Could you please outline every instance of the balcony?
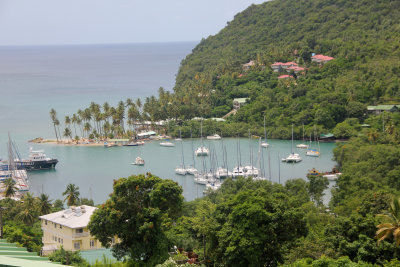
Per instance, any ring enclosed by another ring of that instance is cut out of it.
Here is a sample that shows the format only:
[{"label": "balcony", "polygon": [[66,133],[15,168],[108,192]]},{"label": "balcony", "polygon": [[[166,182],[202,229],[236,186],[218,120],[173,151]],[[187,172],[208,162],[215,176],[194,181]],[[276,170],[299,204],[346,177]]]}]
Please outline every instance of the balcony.
[{"label": "balcony", "polygon": [[86,237],[90,235],[89,234],[88,232],[85,232],[81,233],[75,233],[71,236],[74,238]]}]

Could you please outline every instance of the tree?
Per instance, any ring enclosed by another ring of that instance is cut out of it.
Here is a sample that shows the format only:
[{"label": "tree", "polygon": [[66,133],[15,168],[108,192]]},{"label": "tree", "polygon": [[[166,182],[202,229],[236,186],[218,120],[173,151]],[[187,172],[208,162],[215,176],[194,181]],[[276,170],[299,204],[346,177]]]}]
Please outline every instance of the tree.
[{"label": "tree", "polygon": [[13,197],[15,194],[17,190],[17,188],[15,184],[15,181],[11,178],[7,178],[4,183],[6,189],[5,190],[5,196],[6,198]]},{"label": "tree", "polygon": [[64,204],[62,200],[60,199],[56,199],[53,203],[53,209],[52,209],[55,213],[55,211],[59,211],[64,209]]},{"label": "tree", "polygon": [[121,178],[114,181],[113,192],[110,198],[98,209],[94,213],[88,226],[91,233],[94,236],[106,247],[110,247],[112,238],[116,236],[121,240],[112,249],[115,256],[118,258],[129,256],[131,261],[138,266],[153,266],[164,261],[168,256],[168,241],[165,235],[164,230],[167,224],[172,220],[177,217],[183,202],[182,189],[177,183],[170,180],[164,180],[148,173],[145,175],[131,176],[127,178]]},{"label": "tree", "polygon": [[83,198],[81,198],[80,201],[79,205],[83,205],[94,206],[94,202],[93,199]]},{"label": "tree", "polygon": [[58,143],[58,136],[56,128],[57,115],[56,111],[52,108],[50,111],[50,116],[53,123],[55,133],[57,141]]},{"label": "tree", "polygon": [[376,237],[378,240],[378,244],[387,238],[392,235],[397,246],[399,246],[400,244],[400,198],[396,197],[398,198],[394,198],[390,205],[389,210],[377,215],[378,216],[383,218],[384,222],[378,225],[377,226],[378,229],[376,233]]},{"label": "tree", "polygon": [[27,225],[32,226],[35,221],[37,218],[37,210],[35,206],[35,199],[32,194],[28,193],[24,196],[23,201],[22,210],[16,215],[16,219],[21,221]]},{"label": "tree", "polygon": [[42,193],[38,198],[38,208],[40,215],[43,215],[48,214],[51,212],[51,208],[52,204],[51,205],[51,200],[49,200],[49,196],[45,194]]},{"label": "tree", "polygon": [[322,201],[322,197],[324,196],[324,190],[328,188],[329,182],[327,178],[322,176],[323,175],[308,175],[307,177],[309,181],[308,190],[311,197],[314,202],[319,206],[323,205]]},{"label": "tree", "polygon": [[66,189],[63,193],[62,195],[65,196],[64,202],[67,201],[67,205],[70,206],[76,205],[79,201],[79,195],[80,197],[79,188],[75,184],[71,184],[71,183],[67,185]]}]

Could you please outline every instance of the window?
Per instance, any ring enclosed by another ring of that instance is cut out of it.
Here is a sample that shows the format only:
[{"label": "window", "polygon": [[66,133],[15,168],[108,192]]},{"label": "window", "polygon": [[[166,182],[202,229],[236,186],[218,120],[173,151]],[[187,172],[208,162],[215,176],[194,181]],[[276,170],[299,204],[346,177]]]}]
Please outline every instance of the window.
[{"label": "window", "polygon": [[47,220],[44,220],[45,224],[46,226],[47,224]]},{"label": "window", "polygon": [[61,244],[63,244],[63,239],[61,239]]},{"label": "window", "polygon": [[80,242],[74,242],[74,249],[78,250],[79,248],[80,250]]},{"label": "window", "polygon": [[58,227],[57,226],[57,224],[54,224],[54,228]]},{"label": "window", "polygon": [[58,243],[60,243],[60,238],[58,238]]},{"label": "window", "polygon": [[83,233],[83,228],[78,228],[77,230],[76,228],[76,233]]},{"label": "window", "polygon": [[95,244],[94,240],[90,240],[90,247],[94,247],[95,245]]},{"label": "window", "polygon": [[60,225],[60,229],[62,229],[62,225]]}]

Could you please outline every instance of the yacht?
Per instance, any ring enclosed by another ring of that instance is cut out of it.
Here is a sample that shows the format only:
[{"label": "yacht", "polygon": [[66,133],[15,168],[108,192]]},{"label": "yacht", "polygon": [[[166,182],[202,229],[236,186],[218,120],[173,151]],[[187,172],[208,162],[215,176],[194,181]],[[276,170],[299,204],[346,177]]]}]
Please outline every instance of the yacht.
[{"label": "yacht", "polygon": [[192,175],[193,175],[197,174],[198,170],[193,166],[192,165],[186,168],[186,170],[187,174]]},{"label": "yacht", "polygon": [[232,173],[232,177],[234,177],[235,178],[240,176],[245,177],[245,173],[243,169],[243,167],[237,166],[233,169]]},{"label": "yacht", "polygon": [[145,162],[141,157],[136,157],[135,161],[131,164],[133,165],[137,165],[142,166],[146,163]]},{"label": "yacht", "polygon": [[54,169],[59,160],[56,159],[47,157],[43,150],[38,150],[34,151],[32,147],[31,147],[29,151],[29,158],[27,159],[15,159],[14,162],[17,168],[20,169],[32,170],[49,169]]},{"label": "yacht", "polygon": [[179,166],[175,168],[175,173],[181,175],[185,175],[187,174],[187,170],[182,166]]},{"label": "yacht", "polygon": [[215,176],[218,178],[225,178],[229,176],[231,176],[231,174],[226,168],[220,167],[219,167],[215,173]]},{"label": "yacht", "polygon": [[256,167],[249,165],[246,166],[245,167],[244,165],[243,170],[245,174],[245,177],[250,177],[248,176],[257,177],[259,175],[259,171]]},{"label": "yacht", "polygon": [[320,156],[320,152],[315,149],[308,149],[306,153],[307,156],[315,157],[319,157]]},{"label": "yacht", "polygon": [[168,141],[163,141],[165,142],[161,142],[160,145],[160,146],[169,147],[174,147],[175,145],[176,144]]},{"label": "yacht", "polygon": [[213,176],[207,173],[199,173],[195,175],[194,182],[200,184],[206,185],[212,177]]},{"label": "yacht", "polygon": [[308,147],[308,145],[304,144],[305,140],[305,136],[304,123],[303,126],[303,143],[299,144],[296,145],[297,148],[303,149],[307,149]]},{"label": "yacht", "polygon": [[209,140],[220,140],[221,138],[221,136],[217,134],[213,134],[215,135],[207,136],[208,141]]}]

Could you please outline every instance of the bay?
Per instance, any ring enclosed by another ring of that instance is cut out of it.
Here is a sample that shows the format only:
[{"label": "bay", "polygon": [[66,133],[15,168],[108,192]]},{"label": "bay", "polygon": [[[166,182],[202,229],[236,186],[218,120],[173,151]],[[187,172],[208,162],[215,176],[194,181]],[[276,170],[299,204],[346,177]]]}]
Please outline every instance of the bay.
[{"label": "bay", "polygon": [[[61,198],[67,184],[73,183],[80,187],[81,196],[94,199],[96,204],[104,202],[112,190],[113,180],[135,174],[150,172],[163,178],[170,178],[176,181],[183,187],[185,200],[192,200],[203,195],[204,186],[195,184],[192,176],[180,176],[175,174],[174,168],[181,163],[180,142],[173,148],[160,147],[157,141],[148,142],[142,147],[118,147],[110,148],[54,145],[46,144],[31,144],[26,141],[36,137],[55,138],[49,115],[50,108],[55,108],[61,122],[64,117],[86,107],[93,101],[101,104],[107,101],[114,106],[121,100],[143,98],[156,94],[159,87],[163,86],[166,90],[172,90],[180,62],[194,47],[196,43],[167,43],[165,44],[145,44],[41,47],[0,47],[0,91],[1,95],[0,108],[0,157],[7,155],[6,145],[8,131],[18,147],[22,158],[27,158],[30,145],[35,149],[44,149],[47,155],[58,159],[59,163],[55,170],[39,171],[30,172],[31,191],[36,195],[42,192],[50,195],[52,200]],[[321,156],[317,158],[305,157],[305,150],[298,150],[304,160],[297,164],[285,164],[279,160],[289,154],[291,142],[283,140],[270,140],[270,151],[271,181],[283,183],[291,178],[305,178],[308,170],[314,167],[321,171],[329,171],[335,164],[332,158],[333,143],[321,143]],[[257,164],[257,140],[240,139],[240,158],[237,152],[238,139],[224,137],[223,142],[227,148],[228,166],[230,170],[240,162],[244,164],[250,162],[250,147],[252,147],[255,164]],[[192,164],[193,155],[191,140],[183,140],[186,165]],[[220,166],[222,162],[221,141],[204,141],[215,152]],[[130,165],[139,154],[147,162],[143,167]],[[267,179],[269,175],[267,153],[264,148],[264,163]],[[196,166],[202,168],[202,158],[195,157]],[[194,139],[193,148],[200,146],[200,139]],[[209,157],[204,157],[205,165],[210,167]]]}]

